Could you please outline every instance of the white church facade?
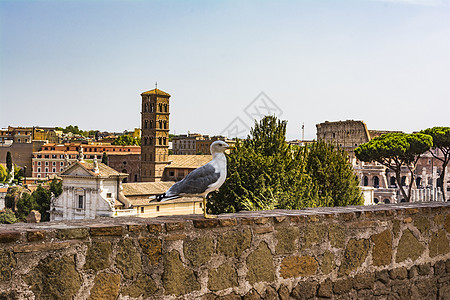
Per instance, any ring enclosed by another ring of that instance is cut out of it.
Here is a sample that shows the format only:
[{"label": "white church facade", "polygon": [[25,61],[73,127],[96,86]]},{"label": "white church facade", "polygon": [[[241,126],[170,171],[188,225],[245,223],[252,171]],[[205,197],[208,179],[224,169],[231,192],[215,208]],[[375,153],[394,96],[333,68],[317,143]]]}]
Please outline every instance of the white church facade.
[{"label": "white church facade", "polygon": [[92,219],[100,217],[132,216],[136,215],[136,211],[131,208],[131,204],[122,193],[122,182],[129,174],[120,173],[104,164],[98,163],[96,159],[92,162],[84,161],[81,153],[81,159],[73,163],[61,173],[63,191],[61,195],[53,200],[50,209],[50,221],[57,220],[86,219]]}]

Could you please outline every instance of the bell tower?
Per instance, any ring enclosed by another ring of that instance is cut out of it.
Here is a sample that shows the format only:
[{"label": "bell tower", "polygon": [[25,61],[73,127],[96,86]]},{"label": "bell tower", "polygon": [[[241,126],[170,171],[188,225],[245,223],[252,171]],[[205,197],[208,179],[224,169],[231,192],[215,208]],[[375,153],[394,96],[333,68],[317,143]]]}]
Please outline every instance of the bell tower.
[{"label": "bell tower", "polygon": [[170,94],[164,92],[156,88],[142,93],[141,124],[141,181],[146,182],[154,182],[161,181],[165,167],[168,163],[169,135],[169,102]]}]

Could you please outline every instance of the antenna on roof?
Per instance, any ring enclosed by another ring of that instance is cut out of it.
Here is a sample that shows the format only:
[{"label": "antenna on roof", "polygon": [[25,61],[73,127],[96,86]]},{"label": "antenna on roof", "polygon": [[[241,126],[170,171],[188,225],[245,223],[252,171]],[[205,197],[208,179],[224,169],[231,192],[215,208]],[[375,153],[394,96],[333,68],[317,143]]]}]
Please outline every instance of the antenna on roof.
[{"label": "antenna on roof", "polygon": [[157,82],[155,82],[155,88],[157,91]]}]

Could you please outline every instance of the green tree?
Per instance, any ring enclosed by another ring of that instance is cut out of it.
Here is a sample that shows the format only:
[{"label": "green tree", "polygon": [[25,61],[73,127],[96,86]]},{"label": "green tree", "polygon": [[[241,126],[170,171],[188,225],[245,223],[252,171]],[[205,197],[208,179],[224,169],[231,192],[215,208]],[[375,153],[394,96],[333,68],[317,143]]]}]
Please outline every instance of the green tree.
[{"label": "green tree", "polygon": [[48,212],[46,211],[50,210],[51,198],[51,193],[48,189],[44,189],[40,184],[37,189],[33,192],[32,196],[37,204],[37,209],[41,214],[41,221],[48,221],[50,220],[50,216]]},{"label": "green tree", "polygon": [[439,178],[439,185],[443,194],[443,198],[446,199],[446,190],[444,185],[445,181],[446,168],[450,160],[450,127],[435,127],[429,128],[420,132],[431,136],[433,140],[433,144],[432,147],[438,149],[443,153],[443,157],[437,156],[430,148],[429,152],[433,155],[433,157],[442,162],[442,171]]},{"label": "green tree", "polygon": [[116,145],[125,145],[123,146],[130,145],[140,145],[140,138],[133,138],[132,136],[128,135],[124,135],[120,136],[111,144]]},{"label": "green tree", "polygon": [[[396,180],[405,201],[410,202],[411,191],[414,180],[414,171],[420,155],[429,150],[433,143],[431,135],[420,133],[407,134],[403,133],[388,133],[375,138],[368,142],[369,143],[362,144],[355,149],[355,154],[358,159],[362,161],[369,162],[375,161],[385,166],[396,174]],[[403,166],[407,167],[410,173],[410,184],[407,192],[401,184],[401,177],[400,179],[402,165]]]},{"label": "green tree", "polygon": [[7,170],[2,166],[4,165],[0,165],[0,182],[5,182],[7,179],[8,175]]},{"label": "green tree", "polygon": [[16,205],[17,207],[16,215],[17,213],[17,218],[22,221],[26,221],[26,218],[32,210],[39,210],[39,207],[34,196],[33,197],[34,192],[31,196],[28,192],[24,192],[18,200]]},{"label": "green tree", "polygon": [[334,145],[319,141],[310,146],[306,159],[307,163],[306,170],[311,177],[314,185],[318,190],[318,195],[317,206],[336,206],[359,205],[363,205],[363,198],[359,186],[359,181],[356,176],[350,163],[346,152],[335,147]]},{"label": "green tree", "polygon": [[102,156],[102,161],[100,162],[106,165],[108,164],[108,156],[106,152],[104,152]]},{"label": "green tree", "polygon": [[8,150],[6,157],[6,164],[8,173],[12,171],[13,166],[11,154]]},{"label": "green tree", "polygon": [[0,224],[12,224],[18,222],[18,221],[13,211],[9,209],[5,209],[5,210],[0,211]]},{"label": "green tree", "polygon": [[[321,144],[311,149],[289,145],[285,142],[286,122],[277,120],[274,116],[267,116],[254,126],[246,140],[238,140],[234,151],[227,156],[228,164],[228,177],[223,186],[216,193],[211,193],[207,208],[213,213],[234,212],[242,210],[256,210],[280,208],[285,209],[300,209],[305,207],[328,206],[355,204],[361,204],[362,200],[357,181],[345,154],[329,145]],[[332,165],[327,168],[326,164]]]},{"label": "green tree", "polygon": [[62,194],[62,181],[58,180],[57,178],[53,178],[49,185],[50,188],[50,192],[53,193],[53,194],[55,198]]}]

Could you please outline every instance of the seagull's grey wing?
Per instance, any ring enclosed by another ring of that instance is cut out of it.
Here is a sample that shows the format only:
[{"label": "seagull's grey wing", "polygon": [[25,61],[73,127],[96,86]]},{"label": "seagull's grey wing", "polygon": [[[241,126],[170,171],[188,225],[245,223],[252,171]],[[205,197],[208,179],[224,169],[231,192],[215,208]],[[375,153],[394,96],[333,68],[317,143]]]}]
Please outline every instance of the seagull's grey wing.
[{"label": "seagull's grey wing", "polygon": [[167,193],[169,195],[175,195],[186,194],[190,195],[201,194],[207,190],[208,186],[215,182],[219,179],[220,175],[212,165],[208,164],[196,169],[190,173],[182,180],[176,183],[171,187]]}]

